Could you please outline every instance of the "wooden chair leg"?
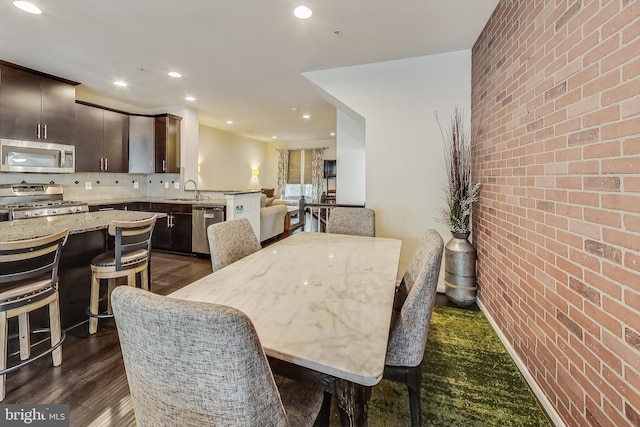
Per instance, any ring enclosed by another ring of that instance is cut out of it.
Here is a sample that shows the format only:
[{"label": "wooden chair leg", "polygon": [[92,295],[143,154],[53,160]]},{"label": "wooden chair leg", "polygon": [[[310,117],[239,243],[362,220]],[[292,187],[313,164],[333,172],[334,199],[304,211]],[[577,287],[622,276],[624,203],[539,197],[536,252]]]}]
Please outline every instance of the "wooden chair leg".
[{"label": "wooden chair leg", "polygon": [[[6,314],[6,312],[1,312],[0,315],[0,370],[6,369],[7,363],[8,332],[8,324]],[[0,401],[4,400],[5,396],[6,378],[6,374],[2,374],[4,375],[0,375]]]},{"label": "wooden chair leg", "polygon": [[[90,301],[90,313],[95,315],[98,314],[99,298],[99,293],[100,281],[95,274],[92,274],[91,292]],[[94,317],[89,317],[89,334],[94,334],[97,332],[98,318]]]},{"label": "wooden chair leg", "polygon": [[20,358],[20,360],[27,360],[30,356],[30,336],[29,313],[23,313],[18,315],[19,331]]},{"label": "wooden chair leg", "polygon": [[114,288],[115,290],[116,284],[116,278],[110,278],[108,279],[107,300],[107,313],[112,313],[111,302],[111,295]]},{"label": "wooden chair leg", "polygon": [[411,421],[412,427],[422,427],[421,399],[420,393],[421,379],[421,366],[407,369],[407,385],[410,403]]},{"label": "wooden chair leg", "polygon": [[[60,318],[59,301],[58,294],[56,291],[56,297],[49,305],[50,328],[51,340],[51,345],[52,347],[59,343],[61,339],[61,327]],[[61,363],[62,359],[62,346],[60,346],[52,352],[53,365],[58,367]]]},{"label": "wooden chair leg", "polygon": [[149,283],[149,277],[148,264],[147,267],[141,271],[141,288],[145,290],[149,291],[150,288]]}]

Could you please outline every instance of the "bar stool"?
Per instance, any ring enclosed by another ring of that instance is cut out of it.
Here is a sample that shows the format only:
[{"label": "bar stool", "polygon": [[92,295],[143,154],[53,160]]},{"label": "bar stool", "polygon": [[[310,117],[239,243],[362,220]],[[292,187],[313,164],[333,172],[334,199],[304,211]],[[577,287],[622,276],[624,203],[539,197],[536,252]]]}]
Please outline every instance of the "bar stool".
[{"label": "bar stool", "polygon": [[[126,277],[128,286],[136,287],[136,275],[140,272],[140,285],[144,290],[149,290],[149,265],[151,249],[151,238],[156,219],[156,215],[148,219],[136,221],[112,221],[108,228],[108,234],[113,237],[114,249],[94,257],[91,262],[91,270],[92,274],[90,304],[88,311],[89,319],[89,333],[94,335],[97,331],[98,319],[113,317],[110,300],[111,293],[115,287],[117,278]],[[99,313],[100,285],[102,279],[107,279],[107,307],[106,312]]]},{"label": "bar stool", "polygon": [[[58,268],[61,248],[67,241],[68,229],[60,232],[38,238],[0,243],[0,346],[0,402],[5,396],[6,374],[15,370],[51,352],[54,366],[60,366],[62,357],[61,345],[65,334],[61,331],[58,289]],[[33,311],[47,305],[49,309],[49,324],[51,347],[32,357],[31,352],[29,314]],[[18,316],[18,325],[21,363],[7,369],[8,335],[8,319]]]}]

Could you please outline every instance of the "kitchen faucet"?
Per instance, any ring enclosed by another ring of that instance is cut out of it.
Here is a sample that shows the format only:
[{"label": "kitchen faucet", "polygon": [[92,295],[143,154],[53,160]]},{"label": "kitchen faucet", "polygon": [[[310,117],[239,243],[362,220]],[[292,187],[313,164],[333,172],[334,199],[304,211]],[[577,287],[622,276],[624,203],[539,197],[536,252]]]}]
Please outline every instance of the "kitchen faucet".
[{"label": "kitchen faucet", "polygon": [[199,194],[197,186],[197,183],[193,180],[190,179],[190,180],[185,181],[184,185],[183,186],[183,191],[186,191],[186,187],[189,182],[193,183],[195,188],[194,191],[194,195],[193,199],[195,200],[199,200]]}]

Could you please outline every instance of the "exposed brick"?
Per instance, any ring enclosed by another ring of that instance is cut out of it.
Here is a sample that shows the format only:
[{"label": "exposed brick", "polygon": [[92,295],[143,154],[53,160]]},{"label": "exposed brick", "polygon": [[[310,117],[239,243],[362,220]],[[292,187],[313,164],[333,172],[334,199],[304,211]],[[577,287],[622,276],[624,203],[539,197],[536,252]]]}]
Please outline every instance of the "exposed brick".
[{"label": "exposed brick", "polygon": [[555,26],[555,30],[557,31],[567,23],[571,19],[577,14],[581,7],[581,1],[575,1],[564,14],[557,19]]},{"label": "exposed brick", "polygon": [[570,332],[576,336],[581,340],[583,339],[583,331],[581,327],[560,310],[556,310],[556,317],[560,323],[564,325]]},{"label": "exposed brick", "polygon": [[638,130],[640,127],[640,118],[636,118],[627,120],[608,125],[602,127],[601,137],[604,139],[611,139],[624,137],[629,136],[637,136]]},{"label": "exposed brick", "polygon": [[602,161],[602,172],[608,174],[637,174],[640,170],[640,156],[628,156],[618,159],[608,159]]},{"label": "exposed brick", "polygon": [[640,351],[640,335],[634,331],[629,328],[625,328],[625,341],[634,348],[638,351]]},{"label": "exposed brick", "polygon": [[596,177],[584,177],[583,180],[584,190],[596,190],[619,191],[620,189],[620,178],[616,176],[617,177],[609,177],[600,176]]},{"label": "exposed brick", "polygon": [[570,146],[574,145],[591,143],[599,140],[599,128],[594,128],[575,133],[569,135],[568,143]]},{"label": "exposed brick", "polygon": [[545,96],[544,97],[545,101],[548,101],[561,95],[567,91],[567,82],[565,81],[551,88],[545,92]]},{"label": "exposed brick", "polygon": [[541,118],[539,119],[534,121],[528,124],[527,125],[526,130],[527,128],[527,132],[531,132],[536,131],[543,128],[543,118]]},{"label": "exposed brick", "polygon": [[600,306],[600,293],[592,288],[589,287],[583,283],[572,277],[571,276],[569,283],[569,287],[596,305]]},{"label": "exposed brick", "polygon": [[555,205],[553,202],[541,200],[537,200],[536,203],[536,209],[547,212],[553,212],[556,210],[554,209]]},{"label": "exposed brick", "polygon": [[619,264],[621,263],[622,255],[621,251],[618,249],[607,245],[601,242],[597,242],[592,240],[585,240],[585,251]]},{"label": "exposed brick", "polygon": [[627,418],[631,423],[632,425],[636,427],[640,427],[640,413],[633,408],[627,403],[625,403],[625,414]]}]

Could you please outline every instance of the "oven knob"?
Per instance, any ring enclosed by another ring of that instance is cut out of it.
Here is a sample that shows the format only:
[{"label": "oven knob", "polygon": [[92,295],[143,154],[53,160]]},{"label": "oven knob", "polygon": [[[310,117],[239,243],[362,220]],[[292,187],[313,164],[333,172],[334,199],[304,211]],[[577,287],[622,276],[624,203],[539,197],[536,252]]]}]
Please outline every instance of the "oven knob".
[{"label": "oven knob", "polygon": [[32,217],[33,216],[37,216],[41,214],[40,213],[39,211],[32,211],[33,212],[29,212],[25,213],[28,214],[30,213]]},{"label": "oven knob", "polygon": [[58,209],[52,209],[51,212],[51,214],[56,214],[58,213]]},{"label": "oven knob", "polygon": [[28,217],[32,216],[31,212],[28,212],[28,211],[24,213],[25,218],[26,217]]}]

